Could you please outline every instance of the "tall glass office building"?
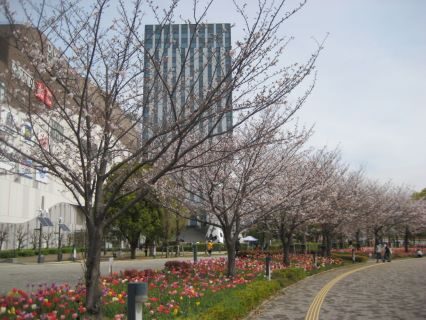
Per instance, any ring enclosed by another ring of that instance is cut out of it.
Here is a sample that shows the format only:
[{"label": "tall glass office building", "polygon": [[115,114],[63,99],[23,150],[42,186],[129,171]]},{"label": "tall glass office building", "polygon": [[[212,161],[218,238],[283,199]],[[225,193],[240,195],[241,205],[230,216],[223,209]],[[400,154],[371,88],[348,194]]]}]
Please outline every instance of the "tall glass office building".
[{"label": "tall glass office building", "polygon": [[184,119],[201,108],[208,110],[204,115],[198,130],[211,130],[214,134],[232,130],[231,57],[231,29],[230,24],[170,24],[168,25],[146,25],[145,29],[144,92],[144,116],[143,135],[145,139],[150,137],[154,133]]}]

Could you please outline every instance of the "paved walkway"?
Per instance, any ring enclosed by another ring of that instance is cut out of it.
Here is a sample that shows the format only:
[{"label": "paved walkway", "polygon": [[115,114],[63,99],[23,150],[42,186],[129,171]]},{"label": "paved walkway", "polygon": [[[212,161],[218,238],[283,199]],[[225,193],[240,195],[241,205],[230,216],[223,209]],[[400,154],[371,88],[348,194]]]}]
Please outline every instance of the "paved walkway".
[{"label": "paved walkway", "polygon": [[[327,320],[344,320],[351,319],[368,320],[373,319],[400,320],[426,320],[426,258],[421,259],[411,259],[397,260],[390,263],[381,263],[377,265],[372,261],[367,264],[374,265],[370,268],[363,268],[358,271],[345,275],[352,267],[340,268],[316,275],[299,282],[285,289],[273,299],[265,303],[255,312],[246,319],[255,320],[277,319],[294,320],[316,319]],[[319,317],[307,316],[307,312],[315,298],[324,294],[323,288],[328,285],[328,290],[319,306]],[[342,277],[333,283],[329,283],[338,277]]]}]

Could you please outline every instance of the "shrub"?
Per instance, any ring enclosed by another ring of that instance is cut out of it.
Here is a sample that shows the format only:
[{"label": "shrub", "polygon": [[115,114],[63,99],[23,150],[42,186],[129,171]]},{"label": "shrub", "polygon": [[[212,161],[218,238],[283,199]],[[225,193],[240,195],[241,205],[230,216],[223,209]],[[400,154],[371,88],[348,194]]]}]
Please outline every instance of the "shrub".
[{"label": "shrub", "polygon": [[[332,257],[334,258],[338,258],[343,260],[346,262],[352,262],[352,254],[350,253],[332,253]],[[359,254],[356,254],[355,257],[355,262],[367,262],[368,260],[368,256]]]},{"label": "shrub", "polygon": [[289,269],[284,269],[274,270],[272,273],[271,278],[279,282],[281,287],[285,287],[296,282],[305,278],[306,276],[306,272],[301,268],[287,268]]},{"label": "shrub", "polygon": [[7,250],[3,251],[0,251],[0,258],[5,259],[12,258],[14,257],[14,253],[13,250]]},{"label": "shrub", "polygon": [[19,256],[25,257],[32,256],[36,255],[36,252],[32,249],[26,249],[22,250],[19,250],[17,253],[18,257]]}]

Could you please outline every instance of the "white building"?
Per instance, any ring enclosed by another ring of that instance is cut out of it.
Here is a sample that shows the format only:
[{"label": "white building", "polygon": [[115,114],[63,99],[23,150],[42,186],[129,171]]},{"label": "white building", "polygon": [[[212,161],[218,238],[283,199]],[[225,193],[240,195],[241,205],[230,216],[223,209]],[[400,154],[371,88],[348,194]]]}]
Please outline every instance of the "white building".
[{"label": "white building", "polygon": [[[44,229],[47,237],[51,237],[52,246],[56,244],[59,216],[63,222],[72,231],[77,231],[84,228],[84,218],[77,208],[74,199],[68,190],[55,178],[42,168],[32,168],[30,159],[22,159],[20,164],[11,163],[4,154],[11,148],[7,148],[4,144],[0,146],[0,235],[1,249],[14,249],[19,245],[25,248],[31,248],[35,239],[35,229],[39,227],[38,217],[43,209],[44,215],[50,218],[55,226]],[[0,132],[1,138],[11,142],[17,149],[28,148],[35,137],[35,131],[25,114],[18,106],[16,94],[13,98],[7,94],[12,85],[15,93],[19,90],[23,92],[29,92],[38,103],[40,108],[51,108],[50,91],[38,82],[18,50],[11,43],[10,25],[0,25]],[[56,128],[47,133],[40,133],[36,138],[47,143],[61,143],[60,135],[64,130],[60,123],[52,119],[51,127]],[[22,94],[21,99],[29,98]]]}]

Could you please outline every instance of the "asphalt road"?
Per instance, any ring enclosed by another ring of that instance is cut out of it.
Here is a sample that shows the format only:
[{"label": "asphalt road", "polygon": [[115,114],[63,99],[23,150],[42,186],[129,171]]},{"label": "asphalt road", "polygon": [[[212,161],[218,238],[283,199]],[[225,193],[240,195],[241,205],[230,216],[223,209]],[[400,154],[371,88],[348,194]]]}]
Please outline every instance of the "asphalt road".
[{"label": "asphalt road", "polygon": [[[376,320],[380,319],[393,320],[426,320],[426,258],[411,259],[395,260],[390,263],[379,263],[369,262],[369,268],[362,267],[354,273],[352,268],[340,268],[310,277],[287,288],[273,299],[265,303],[247,318],[251,320],[283,319],[288,320],[308,320],[312,319],[331,320]],[[316,316],[309,315],[308,311],[314,305],[319,311]],[[322,296],[323,300],[315,299]],[[317,305],[312,303],[317,300]]]},{"label": "asphalt road", "polygon": [[[13,288],[23,289],[27,290],[34,286],[41,284],[50,284],[54,283],[59,284],[68,283],[73,286],[77,284],[82,280],[84,271],[84,266],[82,262],[66,262],[57,263],[50,263],[36,264],[38,263],[24,264],[0,263],[0,294],[5,294]],[[116,272],[127,269],[152,269],[156,270],[164,268],[165,262],[169,260],[192,260],[192,257],[180,257],[165,259],[161,258],[151,259],[125,260],[115,260],[112,265],[112,271]],[[101,274],[106,276],[109,272],[109,262],[105,261],[101,263]],[[207,258],[198,258],[202,260]]]}]

